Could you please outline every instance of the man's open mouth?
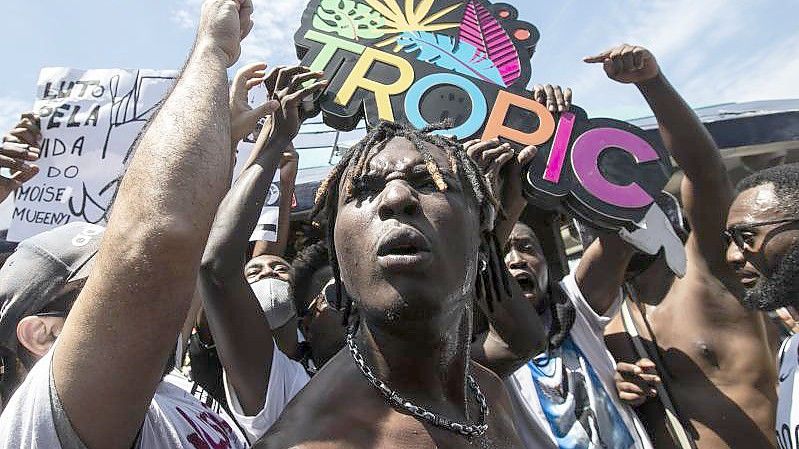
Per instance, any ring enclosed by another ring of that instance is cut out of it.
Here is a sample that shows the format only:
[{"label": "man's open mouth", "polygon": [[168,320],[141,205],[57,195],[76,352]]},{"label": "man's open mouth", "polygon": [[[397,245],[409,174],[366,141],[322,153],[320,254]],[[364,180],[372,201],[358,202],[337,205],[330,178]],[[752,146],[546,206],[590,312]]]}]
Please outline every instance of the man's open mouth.
[{"label": "man's open mouth", "polygon": [[536,293],[538,289],[537,279],[531,274],[527,272],[517,272],[512,275],[518,283],[521,289],[525,293]]},{"label": "man's open mouth", "polygon": [[399,268],[416,268],[428,264],[432,259],[432,253],[427,239],[417,230],[407,226],[393,229],[384,235],[378,243],[377,250],[378,263],[384,268],[392,269]]}]

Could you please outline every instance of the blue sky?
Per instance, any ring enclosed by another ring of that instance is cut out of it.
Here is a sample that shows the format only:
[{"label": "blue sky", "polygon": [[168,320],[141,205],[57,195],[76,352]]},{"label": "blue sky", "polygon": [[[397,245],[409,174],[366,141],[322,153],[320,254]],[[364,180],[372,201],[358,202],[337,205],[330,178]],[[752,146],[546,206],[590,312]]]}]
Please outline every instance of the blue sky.
[{"label": "blue sky", "polygon": [[[654,52],[669,79],[693,107],[764,99],[799,98],[799,0],[565,0],[544,2],[539,0],[503,0],[518,7],[521,19],[537,25],[541,36],[533,62],[533,83],[551,83],[574,88],[575,102],[594,117],[633,118],[651,114],[635,87],[610,82],[599,66],[582,63],[581,58],[623,42],[644,45]],[[191,46],[202,0],[91,0],[69,1],[47,0],[0,0],[0,16],[3,20],[0,53],[3,66],[0,75],[0,133],[15,123],[20,113],[31,109],[41,67],[180,69]],[[255,0],[255,29],[244,42],[241,63],[263,61],[273,65],[295,62],[293,36],[307,0]],[[10,215],[11,199],[0,205],[0,228]]]},{"label": "blue sky", "polygon": [[[574,88],[576,102],[594,116],[607,116],[624,119],[650,114],[634,87],[615,84],[606,79],[600,67],[581,63],[581,58],[622,42],[646,45],[658,58],[664,71],[694,107],[737,101],[799,97],[799,32],[796,25],[799,9],[798,0],[565,0],[561,1],[505,0],[516,5],[522,18],[538,26],[542,36],[533,60],[533,81],[555,83]],[[34,0],[3,0],[0,9],[4,20],[0,51],[4,65],[0,79],[0,129],[7,130],[18,114],[32,105],[38,71],[42,66],[68,66],[82,68],[180,68],[192,42],[201,0],[84,0],[77,2]],[[294,61],[292,40],[305,0],[256,0],[256,28],[244,43],[242,61],[265,60],[273,65]]]}]

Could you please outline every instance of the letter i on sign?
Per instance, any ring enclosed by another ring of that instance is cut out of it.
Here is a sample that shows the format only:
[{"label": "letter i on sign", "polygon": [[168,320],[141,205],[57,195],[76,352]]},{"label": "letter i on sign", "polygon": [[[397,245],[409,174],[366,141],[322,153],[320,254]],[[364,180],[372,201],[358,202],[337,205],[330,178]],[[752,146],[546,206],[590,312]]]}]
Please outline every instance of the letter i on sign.
[{"label": "letter i on sign", "polygon": [[564,112],[560,117],[558,125],[551,148],[546,168],[543,177],[546,180],[556,184],[560,181],[563,165],[565,161],[569,143],[574,126],[576,117],[574,113],[568,112]]}]

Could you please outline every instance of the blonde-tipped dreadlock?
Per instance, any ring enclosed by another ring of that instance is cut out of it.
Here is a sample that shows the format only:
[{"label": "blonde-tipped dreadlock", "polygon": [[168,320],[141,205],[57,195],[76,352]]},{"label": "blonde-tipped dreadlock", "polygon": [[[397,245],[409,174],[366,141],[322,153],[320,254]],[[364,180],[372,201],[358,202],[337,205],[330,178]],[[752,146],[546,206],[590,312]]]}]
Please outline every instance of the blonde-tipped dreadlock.
[{"label": "blonde-tipped dreadlock", "polygon": [[446,124],[433,125],[419,131],[404,124],[387,122],[381,122],[369,132],[367,136],[349,150],[321,184],[316,194],[316,203],[311,218],[325,224],[331,265],[336,285],[336,295],[338,303],[333,306],[343,311],[345,326],[348,322],[353,302],[343,291],[333,234],[342,177],[344,176],[344,193],[348,198],[362,183],[362,179],[368,171],[370,160],[383,150],[392,138],[401,137],[410,141],[423,158],[425,166],[439,191],[446,191],[448,187],[439,167],[426,143],[442,148],[446,153],[453,172],[467,188],[463,191],[471,193],[480,211],[481,239],[481,252],[488,257],[479,269],[475,289],[478,300],[485,300],[490,309],[494,300],[498,301],[505,295],[510,295],[510,285],[504,263],[504,257],[493,230],[493,223],[500,206],[494,197],[479,166],[468,156],[462,144],[453,139],[433,134],[434,131],[451,127]]}]

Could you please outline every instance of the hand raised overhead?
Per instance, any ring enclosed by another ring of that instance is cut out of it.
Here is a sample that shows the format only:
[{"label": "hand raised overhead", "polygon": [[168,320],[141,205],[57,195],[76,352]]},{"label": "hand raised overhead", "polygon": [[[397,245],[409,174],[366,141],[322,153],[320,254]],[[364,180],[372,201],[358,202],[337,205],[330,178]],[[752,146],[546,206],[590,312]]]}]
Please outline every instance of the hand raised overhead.
[{"label": "hand raised overhead", "polygon": [[239,58],[241,51],[241,42],[248,34],[253,26],[251,15],[253,11],[252,0],[206,0],[203,5],[197,38],[197,46],[209,46],[223,51],[227,57],[227,67],[231,67]]},{"label": "hand raised overhead", "polygon": [[660,74],[660,68],[655,58],[651,52],[645,48],[626,44],[622,44],[597,55],[584,58],[584,62],[589,63],[603,63],[604,69],[609,78],[621,83],[638,83],[652,79]]},{"label": "hand raised overhead", "polygon": [[281,149],[290,143],[297,135],[302,122],[307,118],[301,109],[303,100],[308,97],[322,91],[328,84],[328,80],[319,80],[324,73],[318,72],[312,72],[308,67],[296,66],[287,68],[279,67],[272,71],[265,81],[267,89],[270,93],[270,98],[279,102],[281,106],[273,113],[271,136]]},{"label": "hand raised overhead", "polygon": [[233,80],[230,96],[231,122],[231,140],[235,145],[249,134],[256,130],[259,120],[273,113],[280,105],[276,100],[268,100],[254,108],[250,106],[248,96],[249,91],[266,80],[265,70],[268,66],[264,63],[254,63],[242,67],[236,74]]}]

